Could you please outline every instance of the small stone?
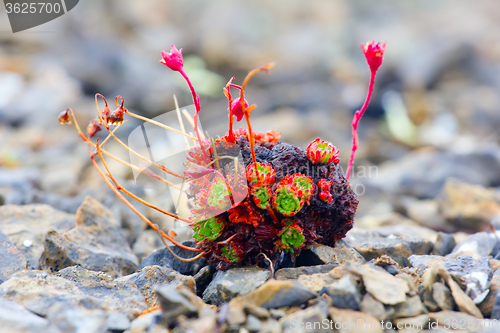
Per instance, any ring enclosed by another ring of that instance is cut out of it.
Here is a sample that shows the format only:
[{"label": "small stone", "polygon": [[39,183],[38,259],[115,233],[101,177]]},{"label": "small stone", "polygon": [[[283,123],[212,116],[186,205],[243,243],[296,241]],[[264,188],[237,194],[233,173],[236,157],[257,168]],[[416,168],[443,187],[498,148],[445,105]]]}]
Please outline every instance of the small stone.
[{"label": "small stone", "polygon": [[217,305],[224,303],[239,295],[246,295],[260,286],[271,276],[269,270],[256,267],[240,267],[217,272],[212,281],[207,287],[203,293],[203,299],[205,302]]},{"label": "small stone", "polygon": [[[194,275],[203,267],[207,265],[206,259],[200,258],[191,262],[186,262],[180,261],[173,256],[165,247],[154,251],[142,260],[140,268],[156,265],[173,269],[184,275]],[[192,258],[199,254],[198,252],[194,252],[183,249],[176,246],[170,246],[171,250],[180,257],[185,258]],[[196,243],[193,241],[185,241],[180,244],[190,247],[196,248]]]},{"label": "small stone", "polygon": [[256,332],[260,331],[262,325],[261,324],[260,320],[256,317],[252,315],[248,315],[245,327],[251,332]]},{"label": "small stone", "polygon": [[408,259],[408,260],[412,266],[413,267],[417,269],[417,274],[422,275],[426,269],[434,263],[436,262],[444,259],[444,257],[435,255],[411,255]]},{"label": "small stone", "polygon": [[500,204],[495,190],[476,185],[469,184],[454,178],[449,178],[445,184],[440,205],[442,214],[449,224],[453,225],[456,229],[465,229],[473,231],[477,231],[489,225],[491,220],[496,216],[500,214]]},{"label": "small stone", "polygon": [[348,260],[350,260],[361,263],[365,263],[366,261],[361,254],[343,240],[341,240],[336,242],[334,247],[330,247],[326,245],[320,245],[311,247],[307,250],[302,251],[300,255],[298,256],[296,261],[298,266],[303,266],[320,265],[332,263],[341,264]]},{"label": "small stone", "polygon": [[466,332],[477,332],[481,324],[485,320],[478,320],[478,318],[469,314],[463,312],[451,311],[445,311],[428,313],[431,321],[431,329],[437,328],[439,323],[440,326],[445,326],[445,323],[449,323],[449,327],[451,328],[452,323],[456,323],[455,326],[456,328],[459,324],[461,328],[463,326],[458,323],[465,324]]},{"label": "small stone", "polygon": [[283,310],[270,308],[269,311],[273,319],[279,319],[285,316],[286,314]]},{"label": "small stone", "polygon": [[267,320],[261,323],[262,325],[260,333],[281,333],[282,331],[282,327],[279,322],[278,320],[270,318],[270,319]]},{"label": "small stone", "polygon": [[360,305],[361,312],[365,313],[371,316],[380,320],[384,320],[388,318],[388,315],[385,308],[383,304],[374,298],[368,293],[366,293],[363,297],[363,298]]},{"label": "small stone", "polygon": [[7,280],[10,276],[16,272],[21,270],[26,269],[27,263],[26,259],[23,254],[19,251],[11,241],[7,235],[0,230],[0,268],[1,266],[0,275],[0,284]]},{"label": "small stone", "polygon": [[264,308],[249,304],[246,304],[244,307],[245,312],[250,315],[252,315],[260,319],[266,319],[270,317],[270,314],[268,310]]},{"label": "small stone", "polygon": [[[356,311],[343,309],[338,309],[333,307],[329,309],[330,318],[334,321],[333,328],[339,327],[337,330],[338,333],[355,333],[359,332],[374,333],[380,333],[384,332],[381,322],[377,319],[365,313]],[[352,326],[351,323],[355,323]]]},{"label": "small stone", "polygon": [[83,332],[96,333],[100,333],[106,331],[106,316],[105,311],[96,309],[92,310],[81,307],[68,307],[58,304],[51,308],[47,317],[50,322],[55,324],[62,332],[73,333]]},{"label": "small stone", "polygon": [[326,273],[330,272],[334,268],[339,265],[336,263],[332,263],[330,264],[319,265],[311,266],[305,266],[289,268],[283,268],[276,271],[275,275],[275,279],[280,280],[297,279],[301,275],[310,275],[318,273]]},{"label": "small stone", "polygon": [[129,328],[131,323],[128,317],[122,313],[118,312],[114,312],[116,313],[109,313],[106,319],[105,324],[106,330],[112,332],[122,332],[128,329]]},{"label": "small stone", "polygon": [[460,287],[453,279],[444,266],[439,264],[439,273],[446,283],[450,289],[455,302],[460,310],[461,311],[471,315],[477,318],[483,318],[482,314],[473,301]]},{"label": "small stone", "polygon": [[394,305],[394,313],[391,318],[403,318],[414,317],[419,315],[426,311],[425,307],[423,305],[419,296],[415,295],[416,296],[408,297],[405,302],[398,304]]},{"label": "small stone", "polygon": [[[185,332],[196,333],[217,332],[217,325],[216,316],[212,316],[210,317],[202,317],[197,319],[185,320],[181,322],[177,328],[176,326],[175,332]],[[169,332],[169,331],[165,330],[157,333]],[[151,333],[151,330],[147,331]]]},{"label": "small stone", "polygon": [[455,304],[454,303],[451,293],[450,289],[445,286],[444,284],[437,282],[433,284],[432,289],[432,297],[441,310],[453,310]]},{"label": "small stone", "polygon": [[284,332],[309,332],[320,331],[322,322],[327,319],[327,313],[319,306],[314,306],[304,309],[306,310],[297,311],[287,315],[279,320],[282,326]]},{"label": "small stone", "polygon": [[446,259],[439,262],[460,285],[465,291],[468,296],[473,299],[474,303],[477,304],[481,303],[487,295],[490,282],[492,278],[493,274],[488,257],[483,258],[476,260],[469,256],[462,256],[455,259]]},{"label": "small stone", "polygon": [[479,308],[485,317],[489,317],[492,312],[496,299],[497,291],[500,290],[500,276],[496,275],[494,275],[490,283],[489,292],[485,299],[478,305]]},{"label": "small stone", "polygon": [[158,232],[152,229],[148,229],[141,232],[133,244],[132,250],[137,257],[141,260],[151,254],[153,251],[164,248],[164,244],[162,243],[160,238]]},{"label": "small stone", "polygon": [[70,266],[79,265],[90,270],[106,272],[112,276],[121,276],[135,272],[138,265],[137,257],[133,254],[123,231],[109,210],[92,197],[86,197],[76,214],[76,224],[72,229],[61,234],[54,230],[50,230],[45,237],[44,251],[40,259],[40,266],[53,272]]},{"label": "small stone", "polygon": [[346,237],[346,242],[351,245],[367,260],[375,259],[383,255],[387,255],[397,262],[402,267],[410,266],[407,258],[413,254],[423,255],[424,254],[429,254],[434,244],[430,240],[423,238],[419,238],[407,236],[401,236],[391,235],[384,237],[375,232],[349,232]]},{"label": "small stone", "polygon": [[228,309],[226,320],[230,328],[236,328],[245,323],[247,317],[243,309],[243,307],[239,306],[230,306]]},{"label": "small stone", "polygon": [[203,302],[187,288],[180,286],[168,285],[164,285],[154,289],[159,299],[163,317],[162,322],[167,326],[174,324],[180,315],[191,316],[195,316],[203,306]]},{"label": "small stone", "polygon": [[398,267],[395,265],[388,265],[383,267],[389,274],[393,275],[397,275],[399,272]]},{"label": "small stone", "polygon": [[333,283],[333,282],[337,280],[328,273],[316,273],[318,274],[306,275],[301,275],[297,280],[298,282],[307,287],[313,291],[318,292],[324,288],[324,287]]},{"label": "small stone", "polygon": [[497,290],[494,297],[494,302],[491,313],[491,319],[495,319],[500,320],[500,290]]},{"label": "small stone", "polygon": [[8,332],[36,333],[40,332],[53,333],[61,333],[60,330],[46,319],[35,314],[19,304],[0,297],[0,331],[7,333]]},{"label": "small stone", "polygon": [[131,319],[136,317],[147,307],[143,297],[134,284],[130,283],[115,283],[111,277],[101,272],[88,271],[80,267],[72,267],[62,271],[62,276],[54,276],[44,271],[27,271],[13,275],[10,279],[0,285],[0,297],[19,303],[31,311],[41,316],[47,316],[51,307],[58,304],[66,308],[70,308],[83,306],[88,309],[116,310],[124,313]]},{"label": "small stone", "polygon": [[[18,206],[12,205],[0,206],[0,228],[10,239],[20,252],[22,252],[27,261],[29,269],[38,269],[40,258],[44,250],[44,240],[47,233],[51,229],[60,232],[64,232],[72,228],[75,224],[75,216],[55,209],[47,205],[32,205]],[[31,242],[30,246],[24,246],[23,244],[27,239]]]},{"label": "small stone", "polygon": [[447,257],[452,259],[456,258],[460,256],[470,256],[475,259],[480,259],[489,256],[492,252],[495,246],[499,242],[496,233],[486,232],[479,232],[474,234],[470,235],[460,242]]},{"label": "small stone", "polygon": [[383,303],[383,304],[392,305],[404,302],[406,299],[406,293],[410,291],[410,290],[406,281],[396,277],[382,270],[380,271],[365,265],[364,266],[350,262],[346,266],[346,268],[353,273],[361,276],[366,290],[376,299]]},{"label": "small stone", "polygon": [[433,255],[444,256],[452,252],[456,245],[456,244],[455,240],[453,236],[447,233],[442,232],[438,232],[437,238],[434,244],[434,246],[431,254]]},{"label": "small stone", "polygon": [[267,309],[301,305],[305,303],[309,300],[316,297],[318,295],[299,283],[290,281],[291,280],[285,281],[269,280],[260,287],[246,295],[237,297],[231,300],[230,305],[236,305],[240,304],[241,307],[248,304],[263,307]]},{"label": "small stone", "polygon": [[[419,331],[428,329],[429,327],[429,320],[430,318],[428,314],[423,314],[410,318],[397,318],[392,320],[393,326],[398,328],[401,327],[402,329],[406,328],[419,330]],[[401,331],[401,328],[400,330],[397,331]]]},{"label": "small stone", "polygon": [[[332,301],[334,307],[345,309],[352,309],[358,311],[360,310],[361,295],[357,288],[356,283],[352,277],[348,275],[346,275],[339,280],[326,287],[324,287],[322,291],[327,293],[331,297]],[[320,291],[320,296],[322,293]]]},{"label": "small stone", "polygon": [[136,285],[144,297],[148,306],[151,307],[157,303],[157,298],[152,288],[156,285],[162,285],[167,284],[175,286],[182,285],[186,287],[196,294],[196,284],[193,277],[183,275],[169,268],[157,266],[148,266],[136,273],[119,278],[114,281],[119,282],[130,282]]},{"label": "small stone", "polygon": [[433,293],[432,289],[430,290],[429,290],[422,286],[419,286],[419,295],[424,305],[429,311],[434,311],[432,312],[438,311],[441,309],[437,304],[433,297]]},{"label": "small stone", "polygon": [[134,333],[139,333],[146,332],[156,325],[161,321],[162,315],[161,311],[154,311],[141,316],[140,316],[135,319],[130,323],[129,332]]}]

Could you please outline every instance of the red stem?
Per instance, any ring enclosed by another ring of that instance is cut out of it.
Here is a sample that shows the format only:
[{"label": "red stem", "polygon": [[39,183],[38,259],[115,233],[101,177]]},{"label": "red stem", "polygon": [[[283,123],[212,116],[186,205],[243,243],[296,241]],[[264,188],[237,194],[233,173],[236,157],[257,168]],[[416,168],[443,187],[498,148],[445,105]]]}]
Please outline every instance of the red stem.
[{"label": "red stem", "polygon": [[352,125],[352,139],[353,137],[351,153],[346,174],[346,179],[348,180],[350,176],[352,169],[355,152],[358,147],[358,138],[357,129],[359,121],[363,115],[370,101],[374,85],[375,78],[376,74],[376,71],[371,71],[370,81],[366,98],[363,105],[360,110],[356,111],[353,118]]}]

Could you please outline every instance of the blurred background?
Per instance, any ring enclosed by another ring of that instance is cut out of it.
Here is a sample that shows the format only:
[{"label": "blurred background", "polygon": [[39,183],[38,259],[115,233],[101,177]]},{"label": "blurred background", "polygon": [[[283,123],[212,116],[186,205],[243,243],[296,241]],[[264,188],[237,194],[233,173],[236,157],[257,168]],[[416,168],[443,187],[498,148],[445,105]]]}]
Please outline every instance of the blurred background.
[{"label": "blurred background", "polygon": [[[173,94],[177,96],[180,106],[192,104],[187,87],[181,77],[159,63],[161,50],[169,51],[171,43],[184,50],[185,68],[201,98],[201,121],[204,126],[227,126],[227,102],[221,90],[232,75],[239,85],[248,71],[271,61],[277,62],[270,74],[258,74],[249,84],[247,99],[259,107],[251,114],[255,130],[264,131],[274,128],[282,133],[281,139],[304,148],[317,137],[333,142],[340,151],[344,170],[351,150],[351,117],[364,101],[370,73],[359,44],[369,41],[388,41],[384,61],[377,77],[373,99],[359,126],[360,147],[357,153],[352,181],[361,200],[357,217],[361,221],[396,212],[436,229],[446,229],[446,224],[437,218],[427,203],[439,196],[446,181],[451,177],[488,187],[500,187],[500,150],[499,145],[500,106],[500,5],[498,1],[432,0],[410,1],[286,0],[209,1],[153,0],[82,0],[75,8],[60,18],[24,32],[12,34],[4,7],[0,5],[0,204],[46,203],[68,212],[75,212],[87,193],[106,203],[124,223],[138,230],[129,236],[132,243],[146,225],[121,206],[90,164],[87,147],[78,137],[74,127],[58,125],[57,115],[70,106],[83,126],[95,116],[94,94],[100,92],[111,101],[117,95],[124,96],[126,108],[145,116],[154,117],[174,108]],[[131,169],[112,163],[113,170],[139,194],[165,207],[172,205],[134,184]],[[120,137],[125,138],[141,122],[131,121],[120,130]],[[141,208],[154,220],[168,228],[165,218]],[[127,153],[111,145],[107,148],[127,159]]]}]

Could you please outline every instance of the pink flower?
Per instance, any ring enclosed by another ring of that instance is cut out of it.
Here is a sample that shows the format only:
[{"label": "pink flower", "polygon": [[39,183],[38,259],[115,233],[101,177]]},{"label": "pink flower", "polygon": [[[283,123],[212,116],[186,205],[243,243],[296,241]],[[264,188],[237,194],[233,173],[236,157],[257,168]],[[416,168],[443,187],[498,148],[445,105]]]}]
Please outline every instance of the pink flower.
[{"label": "pink flower", "polygon": [[376,72],[382,63],[384,51],[385,51],[386,42],[382,43],[377,43],[373,41],[372,42],[368,42],[366,46],[361,43],[361,46],[366,58],[366,60],[372,72]]},{"label": "pink flower", "polygon": [[182,71],[183,66],[182,47],[179,51],[172,43],[170,53],[165,52],[164,49],[161,53],[163,59],[159,61],[171,69],[171,70],[176,71]]},{"label": "pink flower", "polygon": [[[237,121],[241,121],[244,115],[244,112],[241,106],[240,98],[236,98],[231,104],[232,114],[237,117],[236,118]],[[244,102],[245,108],[248,107],[248,104],[246,100]]]}]

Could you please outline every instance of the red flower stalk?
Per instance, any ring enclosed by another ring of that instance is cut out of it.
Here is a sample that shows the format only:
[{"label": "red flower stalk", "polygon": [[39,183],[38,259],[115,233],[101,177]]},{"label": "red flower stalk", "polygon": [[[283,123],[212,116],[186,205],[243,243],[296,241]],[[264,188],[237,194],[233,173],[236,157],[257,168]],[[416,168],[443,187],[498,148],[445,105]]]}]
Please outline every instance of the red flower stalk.
[{"label": "red flower stalk", "polygon": [[362,49],[365,55],[366,61],[370,68],[370,81],[366,98],[364,103],[360,110],[356,111],[353,118],[352,125],[352,134],[353,140],[350,158],[346,174],[346,179],[350,179],[349,178],[352,168],[354,157],[355,152],[358,147],[358,139],[357,128],[359,121],[365,112],[371,98],[372,93],[375,79],[376,73],[378,69],[382,63],[385,50],[386,42],[382,43],[370,42],[365,46],[361,44]]},{"label": "red flower stalk", "polygon": [[183,65],[182,48],[178,50],[172,43],[170,54],[163,50],[161,53],[162,57],[160,62],[170,68],[171,70],[179,72],[183,77],[187,83],[192,94],[193,101],[196,108],[196,112],[193,118],[194,124],[194,131],[196,134],[201,148],[204,152],[203,143],[200,136],[198,128],[198,114],[201,109],[199,100],[199,96],[196,94],[195,90],[190,81],[187,75],[183,69]]}]

